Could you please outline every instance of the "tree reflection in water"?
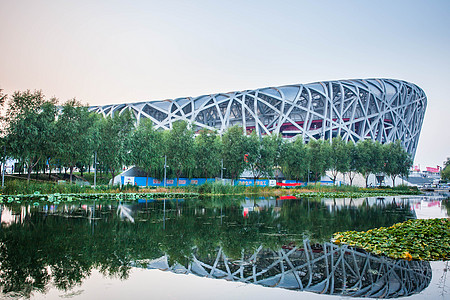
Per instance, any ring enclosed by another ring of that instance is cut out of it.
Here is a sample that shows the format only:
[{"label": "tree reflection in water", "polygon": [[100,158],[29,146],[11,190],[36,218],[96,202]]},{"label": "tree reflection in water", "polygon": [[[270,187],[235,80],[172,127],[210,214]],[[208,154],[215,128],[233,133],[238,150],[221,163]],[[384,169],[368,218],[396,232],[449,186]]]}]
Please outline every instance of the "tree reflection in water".
[{"label": "tree reflection in water", "polygon": [[174,271],[190,272],[198,275],[293,289],[306,290],[332,294],[379,297],[403,296],[420,291],[428,285],[432,272],[427,262],[394,261],[364,253],[348,247],[338,247],[327,243],[334,232],[348,230],[364,230],[375,227],[387,226],[413,217],[408,202],[393,198],[387,199],[368,199],[338,204],[334,201],[305,200],[247,199],[214,198],[194,200],[142,200],[137,203],[71,203],[34,207],[30,205],[3,205],[2,224],[0,232],[0,285],[3,293],[19,293],[27,297],[34,291],[45,292],[49,284],[55,285],[58,289],[67,290],[82,282],[94,268],[99,270],[106,276],[113,276],[126,279],[131,267],[165,268]]}]

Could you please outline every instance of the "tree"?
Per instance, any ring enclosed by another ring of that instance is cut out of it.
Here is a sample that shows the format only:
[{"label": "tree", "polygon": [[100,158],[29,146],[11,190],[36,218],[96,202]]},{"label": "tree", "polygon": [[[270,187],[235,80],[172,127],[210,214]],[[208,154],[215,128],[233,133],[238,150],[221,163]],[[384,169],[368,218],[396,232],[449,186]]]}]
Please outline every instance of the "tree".
[{"label": "tree", "polygon": [[252,171],[254,179],[256,179],[262,176],[273,176],[274,167],[279,163],[279,159],[281,155],[281,148],[282,140],[279,135],[266,135],[261,138],[253,131],[251,135],[247,137],[245,141],[246,143],[245,147],[246,157],[246,164],[248,168]]},{"label": "tree", "polygon": [[165,154],[162,132],[155,130],[152,125],[152,121],[149,119],[143,119],[140,123],[136,130],[132,134],[130,142],[130,162],[143,170],[147,173],[146,182],[146,186],[148,186],[148,178],[152,170],[158,166],[162,165],[164,152]]},{"label": "tree", "polygon": [[342,140],[341,136],[333,137],[331,145],[329,168],[331,171],[333,183],[334,184],[336,180],[338,173],[344,173],[348,172],[350,161],[350,157],[348,149],[345,142]]},{"label": "tree", "polygon": [[310,140],[307,146],[310,158],[310,170],[314,175],[315,183],[319,180],[321,176],[325,175],[326,171],[329,166],[329,159],[331,150],[330,145],[328,141],[318,140]]},{"label": "tree", "polygon": [[401,175],[406,176],[408,175],[410,167],[412,166],[412,161],[409,156],[409,155],[402,146],[400,141],[398,140],[393,143],[385,144],[384,143],[383,148],[385,162],[384,163],[383,170],[385,174],[391,177],[394,187],[395,185],[395,181],[396,177]]},{"label": "tree", "polygon": [[357,156],[357,165],[356,169],[365,179],[365,186],[368,187],[368,179],[371,174],[375,174],[381,172],[383,168],[383,164],[384,160],[383,157],[383,153],[381,144],[370,139],[366,139],[368,140],[360,141],[356,144]]},{"label": "tree", "polygon": [[100,120],[98,137],[99,135],[98,159],[111,173],[112,179],[113,181],[117,170],[120,170],[127,160],[129,141],[131,133],[134,128],[134,119],[129,110],[125,110],[121,114],[117,113],[113,115]]},{"label": "tree", "polygon": [[187,121],[178,121],[172,124],[172,129],[168,132],[167,137],[166,143],[167,147],[166,149],[167,159],[169,167],[173,170],[176,176],[177,180],[177,186],[178,186],[180,175],[185,171],[193,167],[194,163],[194,140],[193,136],[194,134],[193,130],[189,129],[188,126],[189,125]]},{"label": "tree", "polygon": [[262,175],[269,177],[269,176],[273,176],[274,168],[278,167],[280,161],[282,148],[283,140],[281,136],[277,134],[272,134],[270,135],[266,135],[262,137],[261,144],[261,152],[260,150],[261,159],[259,167]]},{"label": "tree", "polygon": [[7,126],[6,126],[4,114],[5,104],[7,99],[7,95],[3,93],[3,91],[4,90],[0,89],[0,137],[5,137],[3,136],[7,133],[5,131]]},{"label": "tree", "polygon": [[260,165],[262,160],[261,153],[262,143],[260,138],[254,130],[249,136],[244,136],[245,140],[244,147],[245,149],[244,160],[248,169],[251,170],[254,179],[259,178],[262,172],[261,173]]},{"label": "tree", "polygon": [[230,175],[232,179],[237,179],[244,170],[245,166],[244,156],[246,153],[246,142],[245,137],[243,134],[242,127],[237,126],[233,126],[228,129],[222,136],[223,154],[223,158],[224,166]]},{"label": "tree", "polygon": [[283,156],[281,159],[281,165],[283,173],[289,178],[295,179],[297,181],[305,177],[309,168],[310,160],[308,151],[300,135],[292,142],[287,142],[283,144]]},{"label": "tree", "polygon": [[441,176],[443,180],[445,180],[449,181],[450,179],[450,158],[447,158],[447,160],[444,164],[444,168],[441,172]]},{"label": "tree", "polygon": [[357,172],[358,160],[358,154],[355,143],[352,141],[348,141],[345,146],[347,152],[349,156],[349,163],[348,168],[346,172],[348,176],[350,183],[351,187],[355,176]]},{"label": "tree", "polygon": [[87,106],[82,106],[82,104],[74,99],[69,100],[62,106],[62,110],[56,123],[56,135],[57,155],[62,165],[70,169],[70,182],[72,182],[73,172],[74,167],[77,165],[81,167],[88,163],[93,152],[94,134],[94,126],[93,126],[95,118],[92,113],[89,112]]},{"label": "tree", "polygon": [[10,156],[18,159],[27,165],[27,182],[29,182],[33,168],[42,160],[45,159],[48,154],[53,147],[54,135],[54,125],[56,113],[56,99],[45,100],[45,96],[39,91],[31,92],[28,90],[24,92],[15,92],[8,104],[8,108],[6,116],[7,128],[7,145]]},{"label": "tree", "polygon": [[207,178],[216,175],[220,171],[221,165],[221,155],[222,147],[220,138],[216,131],[206,130],[201,130],[199,135],[196,137],[194,142],[195,164],[196,173],[197,173],[199,177],[203,177]]}]

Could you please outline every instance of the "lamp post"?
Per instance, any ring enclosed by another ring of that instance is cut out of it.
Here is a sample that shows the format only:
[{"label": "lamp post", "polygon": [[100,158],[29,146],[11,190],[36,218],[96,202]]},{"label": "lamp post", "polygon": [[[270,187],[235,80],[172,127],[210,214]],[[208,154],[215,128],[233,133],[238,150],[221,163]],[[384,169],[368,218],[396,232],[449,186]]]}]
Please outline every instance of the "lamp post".
[{"label": "lamp post", "polygon": [[223,158],[221,161],[221,181],[223,184],[223,170],[225,170],[227,169],[223,167]]},{"label": "lamp post", "polygon": [[4,155],[1,167],[3,168],[1,168],[2,174],[2,190],[4,187],[4,183],[5,167],[6,153],[6,149],[5,145],[3,146],[4,150]]},{"label": "lamp post", "polygon": [[164,166],[164,189],[166,186],[166,173],[167,161],[167,157],[165,154],[164,159],[165,157]]},{"label": "lamp post", "polygon": [[97,159],[97,151],[95,151],[94,154],[94,190],[96,187],[96,177],[97,161],[96,163]]}]

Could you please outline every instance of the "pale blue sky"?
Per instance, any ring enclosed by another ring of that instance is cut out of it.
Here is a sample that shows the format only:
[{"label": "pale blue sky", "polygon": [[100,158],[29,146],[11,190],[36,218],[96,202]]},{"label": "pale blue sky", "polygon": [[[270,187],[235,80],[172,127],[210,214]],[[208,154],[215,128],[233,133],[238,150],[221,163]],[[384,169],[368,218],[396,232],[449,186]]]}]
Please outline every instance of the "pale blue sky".
[{"label": "pale blue sky", "polygon": [[91,105],[165,99],[290,84],[341,79],[382,77],[406,80],[423,88],[428,97],[428,105],[415,162],[423,167],[441,164],[450,154],[450,103],[448,99],[450,72],[450,1],[150,1],[36,1],[0,0],[0,86],[8,95],[17,90],[40,89],[48,96],[55,96],[63,101],[73,97]]}]

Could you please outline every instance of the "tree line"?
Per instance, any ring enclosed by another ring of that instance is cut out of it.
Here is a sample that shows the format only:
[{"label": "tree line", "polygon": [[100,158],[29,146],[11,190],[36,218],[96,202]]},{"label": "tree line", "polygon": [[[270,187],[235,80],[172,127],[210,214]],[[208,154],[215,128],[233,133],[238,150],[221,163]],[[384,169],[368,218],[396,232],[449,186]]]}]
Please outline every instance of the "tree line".
[{"label": "tree line", "polygon": [[133,115],[129,110],[104,118],[93,112],[76,100],[72,99],[59,106],[55,98],[48,99],[39,91],[28,91],[16,92],[10,97],[2,96],[0,90],[0,103],[6,112],[2,118],[1,142],[3,150],[0,156],[17,159],[20,165],[26,167],[29,181],[33,171],[48,171],[50,176],[52,168],[63,168],[69,172],[71,182],[74,169],[78,168],[81,172],[88,170],[94,163],[94,153],[97,154],[98,170],[110,173],[113,179],[126,165],[136,165],[147,173],[147,186],[149,177],[163,178],[165,159],[167,164],[168,176],[196,178],[210,178],[222,175],[237,180],[244,170],[250,170],[255,179],[276,176],[278,170],[282,171],[287,179],[317,181],[329,170],[334,182],[339,172],[347,176],[351,185],[356,174],[360,174],[365,178],[367,187],[369,175],[383,173],[391,177],[393,181],[400,175],[407,176],[413,161],[398,141],[384,145],[369,139],[356,143],[343,141],[341,137],[335,137],[331,140],[311,140],[305,143],[300,136],[293,141],[283,139],[278,135],[268,135],[260,137],[254,132],[245,135],[242,127],[235,126],[230,128],[220,136],[216,131],[206,130],[194,131],[188,122],[182,121],[173,123],[171,130],[156,130],[150,119],[143,119],[137,124]]}]

